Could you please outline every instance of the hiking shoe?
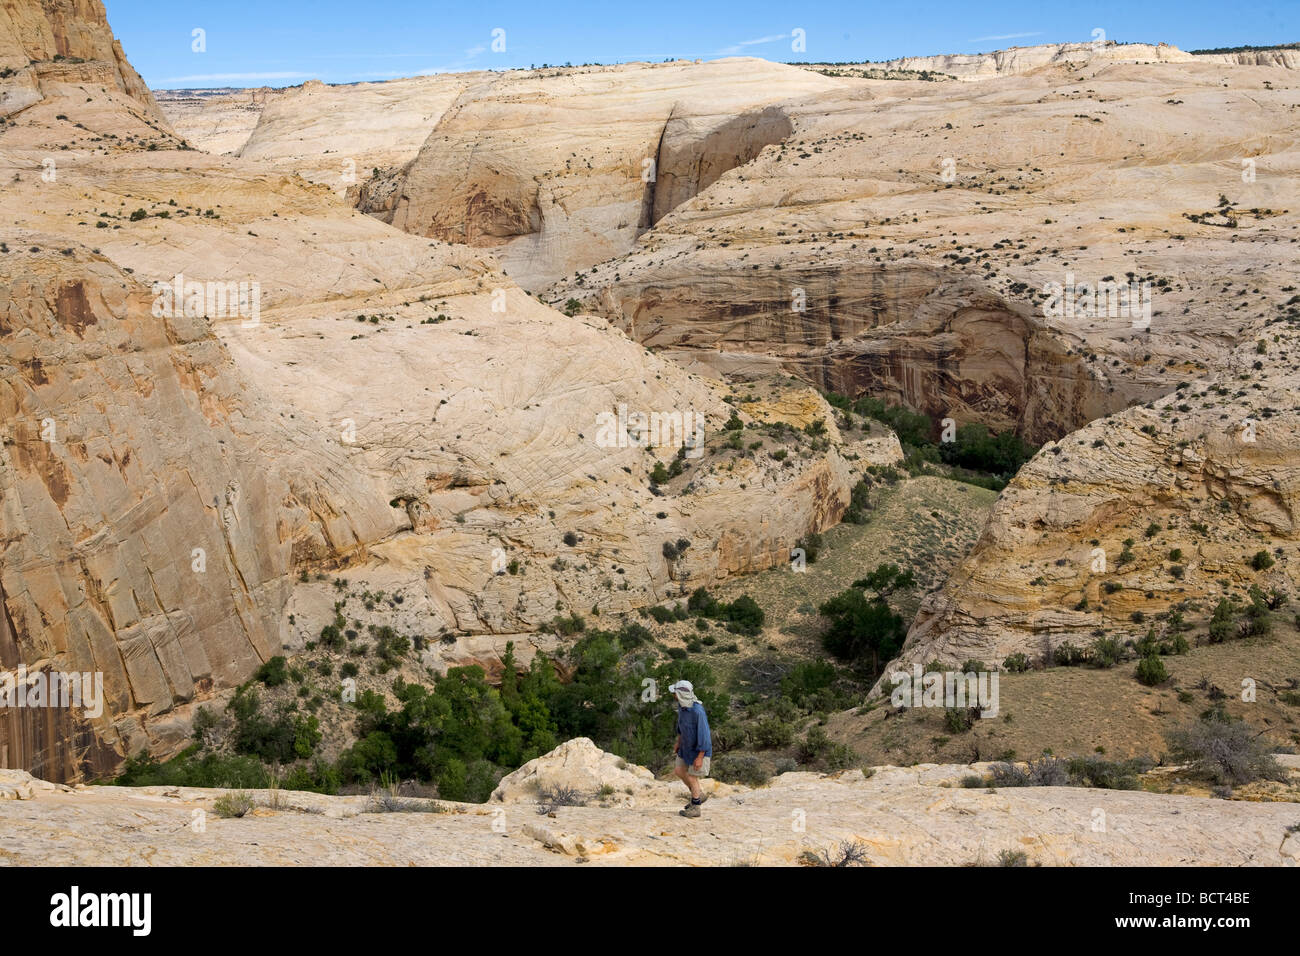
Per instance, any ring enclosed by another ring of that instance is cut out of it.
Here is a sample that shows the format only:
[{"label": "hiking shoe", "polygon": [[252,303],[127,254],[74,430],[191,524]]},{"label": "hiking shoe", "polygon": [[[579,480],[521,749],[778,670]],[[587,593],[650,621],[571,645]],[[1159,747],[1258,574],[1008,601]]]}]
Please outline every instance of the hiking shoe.
[{"label": "hiking shoe", "polygon": [[702,806],[704,802],[706,802],[708,798],[708,794],[703,794],[703,792],[698,802],[696,802],[693,798],[689,798],[685,807],[688,808],[693,805],[698,806]]},{"label": "hiking shoe", "polygon": [[679,811],[680,815],[689,818],[699,818],[701,815],[700,805],[693,802],[687,805],[683,810]]}]

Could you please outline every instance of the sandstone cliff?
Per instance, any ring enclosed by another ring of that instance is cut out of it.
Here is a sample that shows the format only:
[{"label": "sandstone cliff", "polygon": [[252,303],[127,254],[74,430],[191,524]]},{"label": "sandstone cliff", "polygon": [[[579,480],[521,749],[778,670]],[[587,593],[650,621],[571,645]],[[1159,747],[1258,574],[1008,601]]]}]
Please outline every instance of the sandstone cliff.
[{"label": "sandstone cliff", "polygon": [[149,89],[127,60],[119,42],[113,37],[101,0],[21,0],[0,5],[0,69],[12,70],[17,75],[6,81],[6,95],[0,99],[0,112],[7,114],[38,99],[41,86],[46,81],[106,82],[138,102],[153,119],[163,121],[162,114]]},{"label": "sandstone cliff", "polygon": [[493,76],[468,88],[435,126],[409,168],[399,171],[395,197],[364,201],[361,207],[408,231],[492,249],[505,268],[528,288],[536,289],[572,271],[627,252],[639,236],[670,209],[787,133],[790,127],[778,107],[783,100],[842,83],[795,68],[738,57],[701,64],[679,63],[585,68],[558,72],[532,71]]},{"label": "sandstone cliff", "polygon": [[[202,318],[153,316],[146,288],[98,256],[74,249],[9,252],[0,294],[4,420],[10,423],[0,461],[0,585],[5,613],[0,625],[0,668],[103,673],[106,713],[84,723],[67,709],[4,709],[0,737],[10,765],[36,767],[52,778],[110,771],[120,751],[137,749],[151,737],[168,746],[184,735],[173,723],[205,692],[238,682],[281,646],[280,609],[288,598],[291,563],[306,538],[326,538],[340,551],[383,532],[393,523],[386,510],[362,498],[345,512],[317,516],[311,506],[320,494],[312,476],[291,467],[268,469],[257,448],[264,439],[248,421],[269,413]],[[283,428],[285,444],[310,444],[314,436],[303,427]],[[319,447],[314,465],[337,468],[341,456]]]},{"label": "sandstone cliff", "polygon": [[999,666],[1008,654],[1019,652],[1039,661],[1065,641],[1083,648],[1099,633],[1138,640],[1153,624],[1163,635],[1169,624],[1156,616],[1182,605],[1189,620],[1206,618],[1222,596],[1244,599],[1249,586],[1293,595],[1300,584],[1300,470],[1294,437],[1300,418],[1300,390],[1295,372],[1300,336],[1280,323],[1262,340],[1264,351],[1242,350],[1221,377],[1191,380],[1165,398],[1097,421],[1042,449],[1003,493],[977,546],[942,588],[927,597],[909,633],[900,664],[976,660]]},{"label": "sandstone cliff", "polygon": [[1193,60],[1192,55],[1168,44],[1126,43],[1102,42],[1086,42],[1045,44],[1022,47],[1013,47],[986,53],[906,57],[869,64],[883,69],[938,72],[964,80],[977,80],[1029,72],[1046,67],[1090,67],[1108,63],[1178,63]]},{"label": "sandstone cliff", "polygon": [[[971,85],[867,80],[784,105],[794,132],[661,218],[629,254],[572,274],[543,293],[553,303],[575,299],[658,350],[730,373],[779,365],[818,385],[851,394],[872,393],[943,418],[1015,428],[1034,441],[1054,440],[1096,418],[1166,393],[1182,378],[1222,366],[1234,343],[1252,342],[1282,300],[1291,256],[1275,238],[1296,236],[1300,198],[1295,187],[1295,74],[1275,68],[1224,68],[1195,62],[1148,65],[1109,63],[1089,68],[1085,84],[1061,72],[1007,77]],[[1050,286],[1078,282],[1095,289],[1103,281],[1135,282],[1146,310],[1109,307],[1068,315],[1048,310]],[[1243,264],[1251,273],[1248,295],[1237,284]]]},{"label": "sandstone cliff", "polygon": [[1063,67],[1074,69],[1094,67],[1108,63],[1178,63],[1199,62],[1246,66],[1268,66],[1294,70],[1300,67],[1300,52],[1286,48],[1245,51],[1219,54],[1186,52],[1168,44],[1102,42],[1046,44],[1011,48],[985,53],[906,57],[867,64],[881,69],[936,72],[968,81],[1025,73],[1046,68]]},{"label": "sandstone cliff", "polygon": [[1293,47],[1285,48],[1241,51],[1233,53],[1216,54],[1208,53],[1195,54],[1197,60],[1214,63],[1223,63],[1233,65],[1277,67],[1293,70],[1300,69],[1300,50]]}]

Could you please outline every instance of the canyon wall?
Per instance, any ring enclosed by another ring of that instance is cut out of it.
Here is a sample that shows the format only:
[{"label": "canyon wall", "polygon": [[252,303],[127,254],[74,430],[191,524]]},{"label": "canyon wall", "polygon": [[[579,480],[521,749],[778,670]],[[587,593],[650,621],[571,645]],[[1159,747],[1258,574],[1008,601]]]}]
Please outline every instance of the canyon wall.
[{"label": "canyon wall", "polygon": [[[109,83],[136,101],[156,120],[163,121],[163,116],[148,87],[128,61],[119,43],[113,35],[101,0],[11,0],[0,6],[0,69],[9,69],[20,75],[5,86],[10,90],[25,86],[38,87],[43,78]],[[0,97],[0,111],[13,106],[20,101],[17,96]]]},{"label": "canyon wall", "polygon": [[1226,370],[1237,374],[1191,381],[1165,398],[1096,421],[1041,450],[1003,493],[978,544],[942,588],[926,597],[909,633],[899,664],[980,660],[996,666],[1014,652],[1042,662],[1063,642],[1086,647],[1098,633],[1138,640],[1153,626],[1159,636],[1171,633],[1165,611],[1181,605],[1188,620],[1207,618],[1222,596],[1243,594],[1251,587],[1294,594],[1300,585],[1300,466],[1294,437],[1300,421],[1300,391],[1294,365],[1300,357],[1300,334],[1278,323],[1261,352],[1243,350]]}]

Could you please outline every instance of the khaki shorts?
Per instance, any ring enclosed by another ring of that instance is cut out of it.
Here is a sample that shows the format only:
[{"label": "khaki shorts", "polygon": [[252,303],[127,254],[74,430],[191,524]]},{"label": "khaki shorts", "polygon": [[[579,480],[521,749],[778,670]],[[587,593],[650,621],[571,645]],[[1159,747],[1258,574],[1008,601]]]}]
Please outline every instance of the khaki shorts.
[{"label": "khaki shorts", "polygon": [[697,769],[692,765],[687,765],[683,758],[677,755],[675,759],[675,768],[687,767],[689,775],[696,777],[709,777],[711,769],[711,757],[707,756],[703,757],[701,767]]}]

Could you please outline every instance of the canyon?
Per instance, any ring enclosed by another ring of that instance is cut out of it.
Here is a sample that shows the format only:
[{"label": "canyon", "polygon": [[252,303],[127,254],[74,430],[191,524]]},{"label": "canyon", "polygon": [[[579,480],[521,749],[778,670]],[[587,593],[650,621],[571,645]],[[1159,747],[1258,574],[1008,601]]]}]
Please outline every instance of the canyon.
[{"label": "canyon", "polygon": [[[6,761],[58,781],[103,775],[140,748],[164,755],[184,747],[196,707],[239,684],[270,656],[301,646],[322,623],[301,610],[329,606],[326,573],[347,567],[355,579],[411,594],[407,609],[432,634],[450,630],[466,641],[460,663],[498,654],[508,638],[537,633],[560,608],[627,610],[699,581],[787,561],[790,542],[839,520],[857,471],[898,451],[833,440],[790,465],[746,461],[725,470],[706,460],[699,471],[652,490],[649,475],[679,444],[609,450],[596,445],[598,416],[623,404],[644,412],[689,408],[708,421],[710,442],[733,413],[725,387],[651,353],[599,318],[566,316],[535,300],[475,249],[405,234],[348,207],[328,187],[261,162],[185,149],[148,94],[113,60],[79,63],[76,75],[46,64],[59,48],[109,56],[102,6],[86,26],[98,45],[70,46],[63,34],[73,5],[22,3],[36,45],[22,47],[23,67],[2,83],[32,87],[39,98],[9,110],[0,137],[8,185],[0,201],[7,245],[3,292],[5,460],[0,480],[3,602],[0,666],[103,671],[109,706],[97,721],[8,709],[0,726]],[[178,275],[199,281],[257,281],[258,321],[242,313],[206,316],[159,301]],[[670,567],[659,545],[678,538],[702,543]],[[520,576],[498,572],[509,559],[524,565]]]},{"label": "canyon", "polygon": [[[864,478],[901,466],[908,451],[891,432],[862,430],[825,396],[872,397],[956,426],[982,424],[1042,447],[1001,492],[973,546],[921,601],[896,664],[1000,664],[1019,653],[1040,662],[1101,629],[1138,641],[1160,613],[1251,589],[1295,594],[1300,586],[1300,342],[1295,243],[1300,242],[1300,83],[1294,49],[1195,55],[1161,44],[1067,44],[860,65],[896,78],[858,76],[845,64],[780,64],[747,57],[449,74],[337,86],[151,92],[126,59],[99,0],[16,0],[0,9],[0,420],[0,668],[104,673],[105,713],[7,710],[0,714],[0,766],[21,770],[22,822],[56,842],[82,803],[108,823],[138,809],[158,827],[216,795],[75,788],[114,775],[133,754],[169,758],[189,748],[200,709],[220,707],[270,659],[305,653],[339,612],[340,583],[380,598],[381,621],[418,638],[415,660],[430,674],[473,663],[496,675],[509,642],[523,661],[563,646],[561,615],[614,620],[791,562],[792,553],[844,519]],[[719,791],[719,805],[762,808],[763,827],[787,826],[792,799],[838,815],[815,840],[866,839],[877,862],[939,862],[924,838],[947,813],[975,817],[997,839],[960,845],[964,861],[1026,842],[1051,863],[1285,862],[1297,856],[1272,805],[1197,805],[1176,823],[1151,821],[1188,797],[1106,793],[1144,829],[1122,849],[1050,817],[1055,800],[1084,815],[1083,791],[963,793],[964,764],[937,768],[781,774],[771,789]],[[612,824],[606,809],[567,807],[497,842],[489,809],[461,806],[433,823],[478,863],[505,845],[517,861],[720,862],[748,853],[741,831],[670,858],[632,834],[653,818],[646,806]],[[374,862],[396,862],[353,795],[311,804]],[[682,428],[655,442],[605,440],[602,422],[700,415],[703,441]],[[666,786],[586,747],[579,761],[606,768],[588,784],[641,787],[657,812]],[[1050,287],[1141,289],[1149,304],[1087,295],[1051,309]],[[774,832],[759,854],[788,864],[813,845]],[[141,847],[117,837],[95,861],[138,862]],[[901,837],[878,808],[885,791],[911,814]],[[220,825],[297,828],[299,817],[283,813]],[[210,846],[175,852],[174,862],[233,862]],[[1221,812],[1233,838],[1208,845],[1203,817]],[[741,432],[785,441],[779,453],[741,444]]]}]

